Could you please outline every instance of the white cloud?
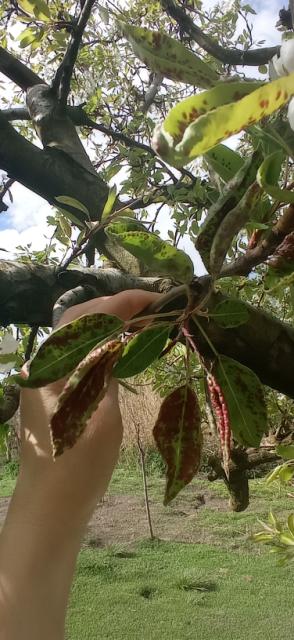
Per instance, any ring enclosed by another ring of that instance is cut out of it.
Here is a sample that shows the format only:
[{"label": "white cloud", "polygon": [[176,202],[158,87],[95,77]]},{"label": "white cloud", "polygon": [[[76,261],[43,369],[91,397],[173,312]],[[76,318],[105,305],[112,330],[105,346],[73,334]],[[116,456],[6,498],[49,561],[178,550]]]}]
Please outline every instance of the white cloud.
[{"label": "white cloud", "polygon": [[[1,214],[0,221],[0,247],[5,249],[10,252],[9,257],[14,257],[16,247],[19,245],[26,245],[32,242],[32,249],[41,249],[45,247],[47,241],[45,236],[50,234],[46,220],[47,216],[52,212],[50,205],[43,199],[19,184],[15,184],[12,189],[13,197],[13,201],[11,204],[7,196],[5,200],[9,207],[8,211]],[[4,259],[9,256],[5,252],[1,252],[1,258]]]}]

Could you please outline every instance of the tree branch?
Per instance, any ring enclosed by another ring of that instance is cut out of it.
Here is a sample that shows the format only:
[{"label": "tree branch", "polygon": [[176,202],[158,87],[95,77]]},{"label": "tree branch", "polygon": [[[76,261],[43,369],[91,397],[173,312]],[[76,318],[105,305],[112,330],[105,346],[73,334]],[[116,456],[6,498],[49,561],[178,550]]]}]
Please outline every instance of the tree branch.
[{"label": "tree branch", "polygon": [[[66,291],[85,284],[93,285],[99,295],[111,295],[120,291],[132,288],[140,288],[157,291],[165,291],[171,288],[171,281],[157,278],[138,278],[115,270],[99,269],[80,269],[59,273],[55,268],[42,265],[0,261],[0,297],[1,301],[0,320],[1,325],[25,323],[31,325],[50,326],[52,321],[52,312],[55,301]],[[213,293],[208,304],[208,315],[211,311],[211,317],[198,316],[202,331],[207,335],[219,353],[229,356],[253,370],[263,383],[294,399],[294,329],[286,324],[250,305],[246,305],[249,315],[248,321],[244,325],[231,329],[225,329],[217,325],[213,320],[213,311],[215,306],[228,298],[220,293]],[[191,322],[191,331],[200,352],[206,357],[213,357],[208,343],[198,326]],[[167,311],[185,308],[187,302],[186,295],[174,300],[170,306],[160,311]]]},{"label": "tree branch", "polygon": [[241,65],[256,66],[267,63],[279,50],[280,46],[263,48],[255,50],[242,50],[225,48],[220,45],[209,36],[203,33],[203,32],[186,13],[184,9],[179,6],[172,0],[161,0],[161,4],[168,14],[177,22],[181,29],[186,33],[204,50],[211,55],[225,64],[234,65]]},{"label": "tree branch", "polygon": [[63,60],[57,71],[54,79],[52,83],[52,87],[55,92],[58,92],[58,96],[61,104],[65,107],[70,90],[71,78],[84,31],[90,16],[92,8],[96,0],[85,0],[80,13],[77,24],[72,33],[68,47]]},{"label": "tree branch", "polygon": [[[51,204],[59,206],[56,197],[60,195],[69,195],[83,203],[88,210],[93,220],[99,220],[108,194],[108,186],[97,174],[93,175],[75,162],[67,154],[52,148],[41,150],[31,143],[18,133],[0,112],[0,168],[16,180],[32,191],[44,198]],[[70,209],[83,223],[86,215],[76,209]]]},{"label": "tree branch", "polygon": [[2,73],[21,88],[25,91],[30,87],[43,82],[41,78],[20,61],[16,59],[13,55],[6,51],[4,48],[0,47],[0,72]]},{"label": "tree branch", "polygon": [[290,205],[284,212],[274,227],[270,230],[256,247],[247,250],[246,253],[238,258],[233,262],[224,265],[219,277],[221,278],[231,276],[246,276],[251,272],[253,268],[264,262],[273,254],[275,250],[282,242],[286,236],[294,230],[294,205]]}]

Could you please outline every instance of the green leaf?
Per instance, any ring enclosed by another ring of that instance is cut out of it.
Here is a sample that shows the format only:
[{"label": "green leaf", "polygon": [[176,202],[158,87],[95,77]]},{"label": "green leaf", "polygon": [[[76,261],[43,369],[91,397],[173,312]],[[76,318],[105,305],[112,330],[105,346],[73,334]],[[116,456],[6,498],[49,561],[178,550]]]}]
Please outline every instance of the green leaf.
[{"label": "green leaf", "polygon": [[262,86],[241,98],[230,96],[230,89],[226,88],[224,84],[220,85],[211,90],[187,99],[176,106],[169,113],[161,128],[156,130],[154,137],[153,146],[157,153],[167,162],[176,167],[182,167],[206,152],[217,144],[276,111],[286,104],[294,92],[294,73]]},{"label": "green leaf", "polygon": [[54,457],[61,455],[67,449],[72,447],[83,432],[87,422],[104,396],[111,377],[112,369],[120,354],[122,346],[120,341],[113,341],[95,349],[82,360],[67,382],[59,398],[50,423]]},{"label": "green leaf", "polygon": [[113,375],[118,378],[125,378],[133,376],[145,370],[153,361],[157,359],[164,347],[168,338],[170,329],[170,325],[152,326],[139,333],[128,342],[124,349],[121,357],[113,371]]},{"label": "green leaf", "polygon": [[161,74],[169,79],[186,83],[205,88],[211,87],[218,81],[219,77],[212,67],[204,62],[203,60],[186,48],[183,44],[159,31],[152,31],[145,28],[136,27],[121,21],[117,21],[125,37],[130,43],[135,54],[153,71]]},{"label": "green leaf", "polygon": [[185,486],[193,479],[199,468],[201,460],[202,444],[201,419],[199,404],[195,393],[189,386],[184,385],[171,393],[162,403],[156,423],[153,430],[153,434],[158,448],[166,464],[166,486],[164,504],[168,504],[181,490]]},{"label": "green leaf", "polygon": [[244,303],[238,300],[225,300],[217,305],[209,315],[211,317],[216,321],[218,325],[224,328],[233,328],[244,324],[248,321],[249,315],[248,309]]},{"label": "green leaf", "polygon": [[112,213],[113,207],[115,203],[117,194],[117,189],[115,184],[114,186],[109,189],[108,197],[103,210],[101,218],[103,221]]},{"label": "green leaf", "polygon": [[274,470],[269,473],[266,478],[266,485],[268,485],[275,481],[279,479],[279,476],[283,465],[279,465],[275,467]]},{"label": "green leaf", "polygon": [[292,535],[294,536],[294,513],[291,513],[288,517],[287,524],[288,522],[288,527]]},{"label": "green leaf", "polygon": [[268,533],[264,532],[259,532],[252,535],[252,540],[256,542],[270,542],[272,541],[274,537],[273,534]]},{"label": "green leaf", "polygon": [[279,478],[280,482],[284,484],[288,484],[292,479],[294,474],[294,466],[288,466],[290,465],[285,463],[282,467],[279,474]]},{"label": "green leaf", "polygon": [[285,460],[294,460],[294,444],[290,445],[285,445],[281,444],[276,447],[276,453],[280,456]]},{"label": "green leaf", "polygon": [[30,45],[35,41],[39,42],[41,33],[42,33],[43,36],[43,32],[39,31],[34,28],[30,28],[25,29],[18,37],[18,38],[20,42],[20,48],[25,48]]},{"label": "green leaf", "polygon": [[57,196],[56,198],[55,196],[55,201],[59,202],[59,203],[68,205],[86,214],[87,218],[90,219],[90,215],[88,209],[81,202],[76,199],[69,196]]},{"label": "green leaf", "polygon": [[110,238],[114,240],[127,251],[148,266],[151,272],[156,275],[161,274],[168,276],[180,282],[189,282],[192,280],[194,271],[193,264],[189,256],[182,251],[163,241],[155,234],[149,233],[145,231],[130,231],[122,232],[120,227],[116,225],[120,224],[115,222],[107,226],[106,233]]},{"label": "green leaf", "polygon": [[284,532],[280,534],[279,538],[280,542],[286,545],[293,546],[294,544],[294,535],[289,534],[291,533]]},{"label": "green leaf", "polygon": [[219,144],[207,152],[204,156],[204,158],[208,165],[226,182],[232,179],[239,170],[243,166],[244,162],[243,158],[235,151],[231,149],[225,145]]},{"label": "green leaf", "polygon": [[39,20],[45,22],[51,19],[50,10],[45,0],[18,0],[18,4],[24,11],[30,15],[35,17]]},{"label": "green leaf", "polygon": [[283,152],[277,151],[265,158],[257,173],[257,180],[261,187],[274,199],[289,204],[294,203],[294,192],[284,189],[280,189],[280,186],[275,186],[278,180],[280,174],[283,157]]},{"label": "green leaf", "polygon": [[17,380],[20,385],[34,388],[46,385],[65,376],[72,371],[85,356],[99,343],[106,338],[120,332],[123,327],[123,322],[115,316],[107,315],[102,313],[85,315],[59,328],[52,332],[46,341],[41,344],[30,364],[29,373],[29,377],[25,379],[18,377]]},{"label": "green leaf", "polygon": [[216,379],[221,389],[227,405],[229,415],[230,425],[234,438],[241,444],[245,446],[258,447],[265,432],[267,427],[267,416],[266,405],[264,397],[263,388],[257,376],[248,368],[236,361],[226,356],[221,355],[217,361],[213,368],[212,374]]}]

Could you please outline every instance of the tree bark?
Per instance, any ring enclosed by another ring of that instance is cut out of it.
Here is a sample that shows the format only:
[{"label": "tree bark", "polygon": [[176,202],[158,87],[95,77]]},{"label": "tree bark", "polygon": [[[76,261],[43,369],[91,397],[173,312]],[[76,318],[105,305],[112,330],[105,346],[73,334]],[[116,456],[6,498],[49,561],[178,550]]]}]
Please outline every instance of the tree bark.
[{"label": "tree bark", "polygon": [[[41,265],[4,261],[0,261],[0,298],[1,302],[0,321],[2,325],[25,323],[30,325],[51,326],[53,306],[59,296],[67,290],[88,283],[97,290],[97,295],[110,295],[129,288],[139,288],[164,292],[172,286],[171,281],[157,278],[141,278],[122,273],[116,270],[98,269],[88,269],[70,270],[61,274],[56,268]],[[281,322],[272,316],[254,308],[250,305],[246,305],[249,313],[248,321],[244,325],[231,329],[224,329],[216,324],[213,319],[199,316],[199,323],[218,352],[233,358],[253,370],[264,384],[294,398],[294,330],[290,325]],[[192,332],[199,351],[206,357],[213,357],[208,343],[197,326],[191,323]],[[208,304],[208,313],[214,309],[216,305],[227,298],[220,293],[213,293]],[[180,298],[173,301],[173,309],[185,307],[186,299]]]}]

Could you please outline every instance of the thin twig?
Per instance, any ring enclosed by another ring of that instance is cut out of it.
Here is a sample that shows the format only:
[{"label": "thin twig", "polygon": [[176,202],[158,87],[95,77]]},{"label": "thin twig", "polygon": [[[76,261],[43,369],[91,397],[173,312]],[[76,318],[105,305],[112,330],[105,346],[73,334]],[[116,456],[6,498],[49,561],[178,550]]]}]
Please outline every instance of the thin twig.
[{"label": "thin twig", "polygon": [[80,13],[76,26],[73,31],[68,47],[62,62],[57,70],[55,77],[52,83],[52,87],[56,92],[58,91],[60,102],[63,106],[66,106],[67,100],[70,90],[71,79],[84,31],[90,16],[95,0],[85,0],[85,2]]}]

